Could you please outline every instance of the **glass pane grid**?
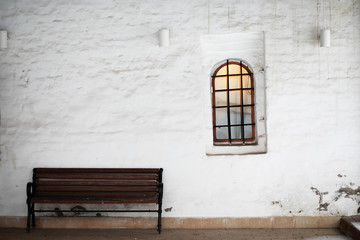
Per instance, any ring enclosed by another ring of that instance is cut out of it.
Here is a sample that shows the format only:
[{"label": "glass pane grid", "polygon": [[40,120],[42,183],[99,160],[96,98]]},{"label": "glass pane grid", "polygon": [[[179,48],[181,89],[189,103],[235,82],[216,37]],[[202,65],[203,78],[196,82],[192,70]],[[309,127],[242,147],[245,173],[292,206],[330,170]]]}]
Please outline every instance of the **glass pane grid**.
[{"label": "glass pane grid", "polygon": [[213,94],[213,112],[214,122],[213,126],[214,130],[214,143],[219,142],[232,144],[232,142],[245,144],[247,142],[255,140],[254,99],[254,91],[252,74],[242,62],[230,62],[227,59],[227,62],[218,68],[213,76],[213,85],[214,89]]}]

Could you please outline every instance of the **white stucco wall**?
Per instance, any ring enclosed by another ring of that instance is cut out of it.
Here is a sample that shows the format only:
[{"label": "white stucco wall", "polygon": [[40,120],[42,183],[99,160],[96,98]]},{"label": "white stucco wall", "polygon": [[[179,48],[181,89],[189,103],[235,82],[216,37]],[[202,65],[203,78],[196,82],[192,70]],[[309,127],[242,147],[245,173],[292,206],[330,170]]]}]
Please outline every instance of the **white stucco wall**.
[{"label": "white stucco wall", "polygon": [[[26,216],[25,197],[25,184],[30,180],[32,167],[163,167],[165,187],[164,208],[172,208],[171,212],[164,212],[164,217],[223,217],[350,215],[356,213],[359,206],[360,162],[360,0],[302,1],[283,0],[201,1],[112,1],[0,0],[0,29],[6,29],[9,35],[8,48],[0,51],[0,107],[1,111],[0,216]],[[258,155],[206,156],[205,103],[211,94],[203,91],[210,78],[203,78],[201,39],[204,35],[255,32],[265,33],[265,50],[267,153]],[[319,48],[318,35],[323,27],[331,27],[331,48]],[[157,31],[165,27],[170,29],[170,47],[159,49]]]}]

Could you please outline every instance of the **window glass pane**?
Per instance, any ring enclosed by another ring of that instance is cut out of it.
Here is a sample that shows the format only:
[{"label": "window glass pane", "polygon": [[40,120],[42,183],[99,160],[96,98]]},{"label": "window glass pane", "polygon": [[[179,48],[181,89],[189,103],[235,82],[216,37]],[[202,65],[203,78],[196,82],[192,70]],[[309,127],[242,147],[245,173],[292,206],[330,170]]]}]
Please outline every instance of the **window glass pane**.
[{"label": "window glass pane", "polygon": [[218,90],[227,89],[227,77],[216,77],[214,81],[215,83],[214,85],[215,89],[213,90]]},{"label": "window glass pane", "polygon": [[243,66],[242,70],[242,74],[247,74],[248,72]]},{"label": "window glass pane", "polygon": [[227,92],[215,92],[215,106],[227,106]]},{"label": "window glass pane", "polygon": [[247,91],[249,90],[245,90],[243,91],[244,95],[243,97],[244,105],[254,104],[252,102],[252,95],[253,91],[251,90]]},{"label": "window glass pane", "polygon": [[234,139],[240,139],[242,138],[241,133],[241,127],[239,126],[235,126],[237,127],[231,127],[231,138]]},{"label": "window glass pane", "polygon": [[[231,108],[230,109],[230,121],[231,125],[242,124],[241,117],[241,107],[233,107]],[[243,115],[244,120],[244,124],[249,124],[253,123],[252,120],[252,115],[251,108],[249,107],[244,107],[244,117]]]},{"label": "window glass pane", "polygon": [[227,75],[227,66],[226,65],[222,67],[216,74],[217,75]]},{"label": "window glass pane", "polygon": [[229,74],[240,74],[240,65],[236,64],[229,64]]},{"label": "window glass pane", "polygon": [[244,132],[245,138],[253,138],[252,133],[252,126],[244,126]]},{"label": "window glass pane", "polygon": [[240,76],[230,76],[229,79],[229,89],[236,89],[241,88],[240,81],[241,83]]},{"label": "window glass pane", "polygon": [[[249,107],[245,108],[244,109],[244,114],[245,112],[244,117],[244,124],[250,124],[252,123],[252,119],[251,108],[247,108]],[[246,112],[249,111],[251,112]]]},{"label": "window glass pane", "polygon": [[226,125],[228,124],[227,119],[227,108],[217,108],[215,109],[216,113],[216,125]]},{"label": "window glass pane", "polygon": [[253,87],[251,85],[251,77],[247,75],[243,76],[245,75],[242,76],[243,84],[243,88],[249,88]]},{"label": "window glass pane", "polygon": [[230,109],[230,124],[232,125],[241,124],[241,108],[239,107],[233,107],[231,108]]},{"label": "window glass pane", "polygon": [[226,127],[217,127],[216,130],[216,139],[229,139],[228,134],[228,128]]},{"label": "window glass pane", "polygon": [[230,106],[239,105],[241,104],[241,94],[240,96],[241,91],[240,90],[238,91],[231,91],[229,92],[230,96],[229,94],[230,98],[230,104],[229,104]]}]

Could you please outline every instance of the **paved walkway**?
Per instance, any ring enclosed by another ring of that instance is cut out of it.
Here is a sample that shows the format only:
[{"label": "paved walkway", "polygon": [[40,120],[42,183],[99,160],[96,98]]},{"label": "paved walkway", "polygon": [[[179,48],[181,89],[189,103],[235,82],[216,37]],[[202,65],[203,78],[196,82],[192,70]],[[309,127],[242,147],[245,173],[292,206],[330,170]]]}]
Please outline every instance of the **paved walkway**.
[{"label": "paved walkway", "polygon": [[96,240],[111,240],[115,239],[130,240],[271,240],[296,240],[300,239],[313,240],[350,240],[342,234],[336,229],[164,229],[162,233],[158,234],[155,229],[69,229],[36,229],[28,233],[23,229],[0,229],[0,240]]}]

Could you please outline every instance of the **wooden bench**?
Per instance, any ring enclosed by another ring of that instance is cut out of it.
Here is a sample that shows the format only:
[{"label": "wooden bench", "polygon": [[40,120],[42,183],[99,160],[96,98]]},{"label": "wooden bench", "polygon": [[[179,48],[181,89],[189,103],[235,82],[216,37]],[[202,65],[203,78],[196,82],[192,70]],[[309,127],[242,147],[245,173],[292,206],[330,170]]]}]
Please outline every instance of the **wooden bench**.
[{"label": "wooden bench", "polygon": [[[163,190],[162,175],[163,169],[145,168],[48,168],[33,168],[33,180],[27,184],[27,206],[28,210],[27,221],[27,231],[30,231],[30,219],[34,228],[35,226],[35,212],[55,212],[55,210],[35,210],[35,204],[158,204],[158,210],[93,210],[85,212],[156,212],[158,216],[157,232],[161,233],[161,224],[162,204]],[[60,212],[72,212],[63,210]]]}]

